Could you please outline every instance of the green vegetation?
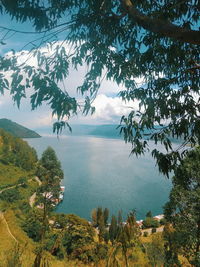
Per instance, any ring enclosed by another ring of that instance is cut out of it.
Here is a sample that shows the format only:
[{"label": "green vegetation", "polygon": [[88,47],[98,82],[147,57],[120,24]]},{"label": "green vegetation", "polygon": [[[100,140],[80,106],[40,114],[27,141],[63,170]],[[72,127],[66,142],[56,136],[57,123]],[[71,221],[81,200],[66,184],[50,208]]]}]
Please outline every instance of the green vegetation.
[{"label": "green vegetation", "polygon": [[[26,96],[26,89],[33,87],[30,103],[33,110],[47,102],[58,120],[54,125],[54,131],[59,133],[65,125],[69,127],[68,119],[80,110],[85,114],[95,112],[92,103],[97,94],[104,76],[107,80],[114,81],[125,88],[119,95],[125,101],[130,102],[130,113],[126,116],[122,116],[120,123],[120,131],[126,141],[132,144],[132,153],[139,155],[150,149],[149,142],[161,143],[166,150],[153,149],[152,154],[161,172],[167,175],[174,170],[173,186],[169,201],[165,207],[166,222],[162,240],[155,232],[154,238],[146,237],[139,238],[134,214],[129,214],[124,225],[119,212],[118,220],[113,216],[111,230],[106,227],[107,216],[101,209],[97,209],[96,220],[98,239],[89,234],[89,229],[76,218],[70,218],[72,225],[51,227],[48,220],[53,216],[43,194],[53,186],[52,179],[48,186],[48,176],[55,179],[48,168],[44,170],[45,177],[41,176],[43,186],[47,186],[37,199],[43,203],[43,209],[37,209],[35,219],[40,227],[42,234],[31,264],[35,261],[35,267],[52,261],[52,254],[59,258],[65,257],[82,260],[88,264],[101,261],[109,266],[129,265],[148,266],[200,266],[200,251],[199,184],[199,149],[191,151],[184,145],[189,144],[194,147],[200,143],[199,102],[200,91],[199,66],[200,43],[199,24],[199,1],[153,1],[148,0],[94,1],[43,1],[21,0],[17,1],[0,1],[0,12],[5,13],[18,21],[31,21],[35,30],[46,34],[32,42],[34,48],[30,53],[34,54],[38,64],[33,68],[26,59],[22,65],[17,64],[17,57],[15,53],[11,56],[0,57],[0,91],[8,90],[19,107],[22,98]],[[32,170],[36,158],[26,150],[24,143],[17,142],[17,147],[6,135],[3,141],[5,145],[0,152],[2,164],[15,165],[26,170]],[[84,104],[70,95],[68,90],[58,87],[66,78],[71,67],[77,69],[86,63],[87,71],[83,82],[77,89],[85,98]],[[25,195],[30,193],[27,186],[16,189],[11,189],[11,193],[2,193],[7,207],[16,208],[16,217],[20,220],[28,214],[26,209],[19,209],[19,205],[23,199],[21,190]],[[171,138],[179,138],[182,144],[174,150],[171,143]],[[156,225],[149,214],[145,220],[146,225]],[[20,263],[18,255],[22,252],[16,248],[13,256]],[[51,53],[42,53],[40,47],[46,45]],[[17,31],[8,29],[4,36],[14,35]],[[59,40],[54,48],[47,42]],[[131,108],[135,102],[139,102],[138,108]],[[80,240],[81,248],[73,238]],[[17,202],[12,202],[10,194],[15,198]],[[73,53],[68,53],[67,43]],[[145,244],[141,243],[142,238],[146,239]],[[95,250],[90,246],[95,242]],[[143,80],[138,84],[136,79]],[[26,232],[30,233],[30,225]],[[144,140],[144,133],[148,137]],[[5,44],[3,39],[0,44]],[[36,223],[29,222],[32,226]],[[76,261],[75,266],[80,264]],[[96,261],[94,255],[98,256]]]},{"label": "green vegetation", "polygon": [[[45,32],[46,37],[41,36],[29,44],[33,48],[30,53],[34,55],[38,64],[34,67],[27,61],[18,66],[15,52],[10,58],[6,57],[1,57],[1,75],[0,79],[1,91],[8,89],[18,107],[22,98],[26,97],[26,90],[33,88],[32,94],[30,98],[30,104],[33,110],[47,102],[52,110],[53,115],[57,116],[58,122],[54,124],[54,131],[59,132],[63,126],[69,126],[68,122],[70,117],[77,114],[80,109],[83,114],[93,113],[92,101],[96,96],[104,78],[115,82],[125,88],[120,93],[120,97],[125,101],[129,101],[130,113],[126,116],[122,116],[120,131],[126,142],[132,143],[132,152],[138,155],[150,148],[149,141],[163,144],[165,150],[161,153],[156,147],[151,153],[156,160],[160,171],[167,175],[173,169],[184,156],[182,148],[174,151],[170,141],[170,137],[180,139],[184,146],[188,143],[194,145],[199,144],[199,105],[198,101],[200,84],[199,75],[199,46],[200,42],[199,25],[199,2],[195,0],[174,2],[167,0],[162,1],[138,0],[104,1],[98,0],[94,1],[84,0],[79,3],[75,1],[45,1],[19,0],[14,4],[10,1],[3,1],[0,5],[0,11],[21,22],[29,21],[37,32]],[[76,88],[85,98],[85,103],[78,97],[74,99],[74,94],[70,95],[70,90],[64,90],[60,85],[68,76],[70,68],[78,69],[85,64],[88,66],[83,82]],[[46,45],[51,53],[44,53],[40,48]],[[144,141],[143,134],[147,128],[149,132],[148,139]],[[16,33],[15,29],[7,29],[7,33]],[[138,108],[130,108],[135,106],[134,101],[139,102]],[[68,54],[68,47],[72,48],[73,52]],[[160,125],[157,130],[154,125]],[[52,49],[52,42],[56,43]],[[1,44],[5,44],[3,39]]]},{"label": "green vegetation", "polygon": [[1,210],[5,210],[8,207],[17,207],[22,209],[26,209],[28,204],[28,200],[27,199],[37,187],[36,183],[32,180],[34,176],[34,170],[37,159],[37,156],[35,150],[29,146],[26,142],[7,133],[4,130],[0,129],[0,193],[0,206]]},{"label": "green vegetation", "polygon": [[160,266],[164,266],[163,265],[165,261],[164,250],[164,243],[163,239],[161,235],[152,235],[152,241],[146,245],[147,254],[148,256],[149,262],[152,267]]},{"label": "green vegetation", "polygon": [[143,221],[142,226],[143,229],[150,228],[155,228],[159,227],[160,223],[155,219],[153,217],[151,211],[149,211],[148,213],[147,211],[146,217]]},{"label": "green vegetation", "polygon": [[16,137],[23,138],[36,138],[40,137],[40,135],[33,131],[27,128],[12,121],[7,119],[0,119],[0,128],[1,128],[5,131]]},{"label": "green vegetation", "polygon": [[94,237],[95,233],[94,228],[85,220],[75,215],[71,214],[68,215],[60,214],[55,216],[55,221],[61,229],[61,233],[54,233],[53,238],[57,241],[61,238],[62,242],[54,242],[54,244],[51,248],[52,253],[62,259],[66,255],[73,260],[77,259],[85,263],[93,262],[97,260],[98,255],[96,255],[96,245],[94,241]]},{"label": "green vegetation", "polygon": [[196,266],[200,266],[200,198],[200,147],[190,151],[185,159],[176,169],[174,173],[173,182],[173,187],[170,194],[169,200],[165,206],[165,216],[168,223],[174,228],[170,230],[170,227],[166,228],[165,235],[166,242],[167,246],[167,258],[171,264],[177,264],[178,260],[178,254],[181,254],[187,258],[191,265]]},{"label": "green vegetation", "polygon": [[16,185],[21,182],[20,181],[21,179],[26,176],[31,177],[31,172],[28,172],[12,164],[8,165],[6,165],[0,162],[0,191],[4,188],[11,186]]},{"label": "green vegetation", "polygon": [[12,164],[25,170],[29,171],[33,169],[37,160],[37,155],[35,149],[30,147],[27,142],[19,138],[13,136],[1,129],[0,130],[0,162],[7,165]]},{"label": "green vegetation", "polygon": [[[53,210],[59,196],[60,184],[63,174],[60,163],[53,149],[49,146],[43,153],[41,159],[37,161],[36,152],[29,147],[27,143],[6,133],[1,131],[0,155],[1,159],[0,168],[1,179],[0,208],[0,232],[1,236],[0,249],[0,260],[6,267],[10,264],[39,267],[51,264],[55,266],[94,266],[94,264],[111,267],[120,266],[158,266],[186,265],[199,266],[199,189],[200,149],[192,150],[184,161],[176,169],[169,201],[165,207],[164,231],[163,233],[157,233],[158,222],[152,216],[151,211],[147,212],[146,217],[143,223],[143,228],[153,228],[142,235],[141,230],[137,224],[134,213],[129,213],[123,222],[122,211],[116,216],[112,215],[109,225],[109,212],[107,208],[98,207],[92,211],[92,224],[74,214],[55,214]],[[30,199],[36,192],[35,205],[30,206]],[[25,150],[27,157],[22,158],[23,165],[19,159]],[[41,184],[34,177],[35,173],[39,177]],[[8,155],[9,160],[2,156]],[[4,254],[7,249],[10,253]]]},{"label": "green vegetation", "polygon": [[41,266],[43,259],[43,253],[47,237],[47,233],[49,232],[49,218],[54,206],[58,203],[57,200],[59,199],[60,185],[61,181],[63,178],[63,173],[60,162],[58,160],[54,150],[49,146],[43,153],[41,158],[38,163],[36,171],[36,174],[39,178],[42,183],[37,192],[37,204],[39,204],[42,210],[41,218],[38,222],[41,224],[38,233],[38,240],[40,241],[40,245],[38,248],[36,257],[34,263],[35,266]]}]

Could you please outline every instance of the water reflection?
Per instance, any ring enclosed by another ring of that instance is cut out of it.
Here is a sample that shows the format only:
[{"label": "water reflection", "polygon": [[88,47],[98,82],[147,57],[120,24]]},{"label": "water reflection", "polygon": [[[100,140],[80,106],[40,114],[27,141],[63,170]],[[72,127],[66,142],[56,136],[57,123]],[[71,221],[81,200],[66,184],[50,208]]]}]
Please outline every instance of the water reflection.
[{"label": "water reflection", "polygon": [[57,212],[74,213],[89,219],[91,210],[98,206],[108,207],[112,213],[116,214],[119,209],[122,209],[124,214],[135,208],[139,219],[143,218],[148,210],[152,210],[153,214],[158,214],[162,213],[162,205],[166,202],[170,188],[170,181],[160,175],[150,154],[137,158],[134,156],[129,157],[130,151],[130,146],[125,144],[123,141],[115,139],[109,139],[81,136],[83,137],[73,136],[58,139],[45,137],[38,139],[29,139],[28,142],[38,151],[39,155],[49,145],[54,148],[61,162],[65,175],[64,183],[66,187],[66,191],[64,200],[57,208]]}]

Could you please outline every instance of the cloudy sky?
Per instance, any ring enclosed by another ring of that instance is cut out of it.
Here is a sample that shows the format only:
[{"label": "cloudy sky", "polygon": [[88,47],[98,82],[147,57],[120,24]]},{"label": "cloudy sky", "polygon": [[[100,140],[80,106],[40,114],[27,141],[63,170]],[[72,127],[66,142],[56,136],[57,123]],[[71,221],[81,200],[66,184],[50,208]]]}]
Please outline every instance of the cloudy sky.
[{"label": "cloudy sky", "polygon": [[[119,87],[113,82],[104,80],[97,96],[93,104],[97,111],[91,116],[84,117],[80,114],[70,120],[71,124],[118,124],[122,115],[126,115],[131,111],[131,107],[136,108],[138,107],[138,103],[124,103],[118,96],[119,91],[123,89]],[[0,96],[0,117],[10,119],[27,127],[34,129],[45,127],[52,125],[54,119],[52,118],[51,111],[47,105],[42,106],[36,110],[32,111],[31,110],[28,98],[23,100],[19,110],[13,102],[7,91],[5,94]],[[38,37],[38,35],[32,34],[25,34],[17,33],[13,35],[12,31],[8,32],[7,30],[0,28],[0,39],[5,43],[4,45],[0,44],[0,55],[2,56],[9,52],[12,48],[19,53],[22,49],[26,52],[32,47],[31,41]],[[64,87],[66,88],[70,95],[76,95],[76,87],[81,84],[83,77],[86,72],[86,66],[84,66],[77,71],[71,70],[68,78],[64,82]],[[4,16],[0,23],[0,26],[21,31],[34,31],[29,23],[21,24],[11,20],[8,16]],[[32,63],[34,66],[34,59],[32,59]]]}]

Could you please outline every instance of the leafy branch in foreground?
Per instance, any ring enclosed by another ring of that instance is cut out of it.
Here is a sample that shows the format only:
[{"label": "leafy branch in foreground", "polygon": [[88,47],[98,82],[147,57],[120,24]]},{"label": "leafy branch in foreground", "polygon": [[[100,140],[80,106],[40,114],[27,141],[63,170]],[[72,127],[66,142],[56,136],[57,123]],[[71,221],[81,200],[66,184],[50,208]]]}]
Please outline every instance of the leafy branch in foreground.
[{"label": "leafy branch in foreground", "polygon": [[[76,115],[80,109],[86,115],[89,111],[94,112],[91,105],[100,87],[102,77],[116,82],[126,88],[119,95],[125,101],[130,101],[130,105],[136,100],[140,102],[138,110],[133,108],[129,115],[122,117],[120,130],[124,137],[126,142],[131,142],[133,153],[140,154],[151,148],[149,140],[164,145],[165,151],[153,150],[152,154],[155,158],[161,172],[168,175],[184,157],[188,150],[183,148],[186,144],[197,145],[200,140],[200,120],[199,89],[200,81],[199,52],[200,36],[198,28],[199,10],[199,1],[157,1],[152,4],[151,0],[139,1],[122,0],[118,1],[91,1],[85,0],[80,2],[74,1],[20,1],[13,3],[3,1],[0,5],[0,11],[9,15],[22,22],[30,20],[37,32],[47,31],[52,34],[46,39],[41,37],[33,43],[34,48],[30,55],[34,54],[37,59],[36,67],[26,64],[21,65],[17,64],[17,57],[1,57],[0,90],[2,94],[5,89],[9,89],[14,101],[19,105],[22,98],[26,96],[27,89],[32,88],[31,105],[33,109],[46,102],[52,110],[52,114],[59,119],[53,130],[59,132],[72,115]],[[76,69],[85,64],[89,67],[83,82],[77,89],[85,98],[84,102],[80,103],[65,90],[61,88],[59,83],[67,78],[70,66]],[[49,39],[56,41],[61,40],[50,54],[42,53],[40,46],[45,46]],[[172,147],[172,138],[178,139],[182,145],[178,148]],[[12,73],[10,79],[6,79],[5,72]],[[142,84],[136,84],[136,78],[143,79]],[[60,19],[64,20],[63,24],[58,23]],[[68,52],[66,50],[71,47]]]}]

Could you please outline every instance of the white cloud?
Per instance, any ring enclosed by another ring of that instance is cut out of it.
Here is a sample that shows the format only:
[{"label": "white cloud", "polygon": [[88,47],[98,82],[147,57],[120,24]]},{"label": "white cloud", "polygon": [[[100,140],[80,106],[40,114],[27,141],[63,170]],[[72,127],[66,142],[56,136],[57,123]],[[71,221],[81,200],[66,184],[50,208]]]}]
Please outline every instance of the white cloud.
[{"label": "white cloud", "polygon": [[133,110],[138,110],[139,106],[138,101],[124,102],[121,98],[117,97],[109,97],[104,94],[99,94],[96,98],[94,102],[92,104],[95,108],[95,112],[92,116],[90,115],[86,116],[86,117],[79,115],[76,117],[71,119],[71,122],[78,124],[78,123],[85,124],[118,124],[122,115],[127,115]]},{"label": "white cloud", "polygon": [[[123,102],[117,95],[120,91],[126,89],[122,87],[124,86],[119,86],[115,83],[111,81],[103,80],[99,93],[94,101],[93,105],[95,106],[96,112],[91,116],[89,115],[85,117],[80,114],[70,120],[74,123],[100,124],[103,123],[119,123],[120,117],[123,115],[127,115],[133,108],[134,110],[138,109],[138,101],[130,102]],[[0,112],[1,116],[7,117],[19,123],[21,123],[27,127],[34,128],[52,125],[55,120],[51,114],[50,108],[45,104],[41,107],[40,107],[35,111],[31,111],[29,95],[34,91],[30,88],[27,94],[27,98],[23,100],[19,111],[16,106],[13,106],[13,102],[7,91],[6,96],[0,96]],[[83,81],[84,76],[87,70],[87,66],[85,65],[81,67],[77,71],[71,68],[70,69],[69,75],[66,80],[59,85],[64,89],[72,96],[76,97],[81,100],[82,96],[77,94],[76,89]],[[24,50],[15,54],[18,56],[18,63],[21,64],[27,60],[27,64],[37,67],[37,58],[32,56],[32,53]],[[56,45],[61,44],[61,41],[53,45],[51,49],[48,47],[42,47],[40,50],[41,53],[47,53],[48,55],[52,54],[55,50]],[[66,43],[63,44],[68,54],[71,50]],[[142,83],[144,79],[140,78],[135,81],[138,83]],[[6,55],[11,57],[11,51]]]},{"label": "white cloud", "polygon": [[108,97],[105,95],[101,94],[99,95],[98,95],[94,102],[94,104],[96,111],[94,115],[94,118],[99,119],[97,118],[101,119],[105,118],[105,120],[109,120],[113,118],[111,117],[117,117],[128,114],[132,108],[134,109],[138,108],[138,106],[137,102],[132,103],[132,107],[130,102],[125,103],[118,97]]}]

